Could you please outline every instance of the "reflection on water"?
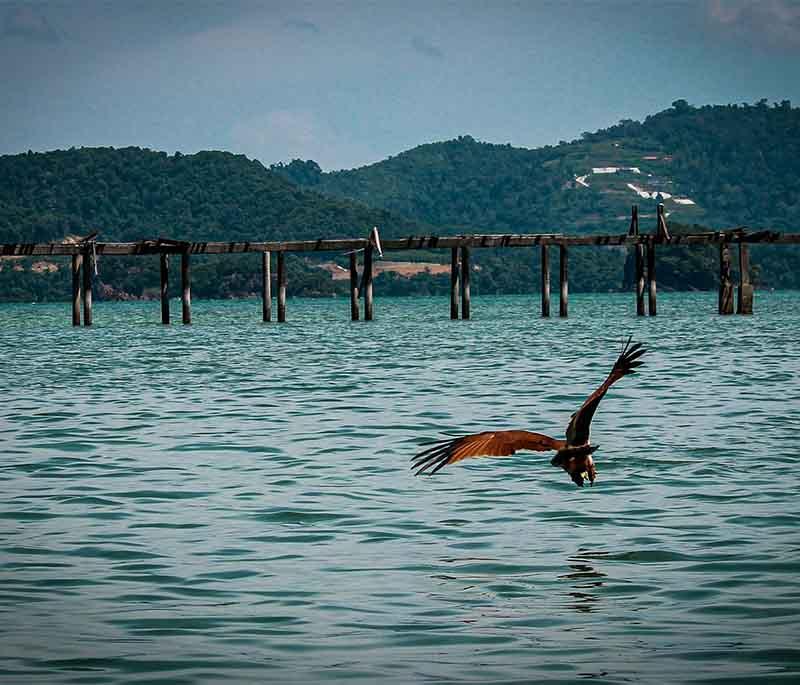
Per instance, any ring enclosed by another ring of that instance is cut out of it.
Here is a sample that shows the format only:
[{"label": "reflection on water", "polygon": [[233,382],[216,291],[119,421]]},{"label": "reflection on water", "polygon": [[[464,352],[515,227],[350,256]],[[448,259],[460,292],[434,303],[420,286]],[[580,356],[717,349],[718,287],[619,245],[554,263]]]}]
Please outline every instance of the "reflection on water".
[{"label": "reflection on water", "polygon": [[569,565],[570,572],[558,577],[568,582],[572,590],[567,593],[573,601],[567,604],[568,608],[583,612],[590,612],[596,609],[595,604],[600,600],[601,596],[592,590],[604,587],[601,579],[607,576],[591,565],[584,563],[573,563],[580,560],[581,556],[576,556]]},{"label": "reflection on water", "polygon": [[[604,682],[715,681],[799,680],[800,528],[796,434],[800,423],[799,294],[759,294],[754,317],[717,317],[714,293],[662,296],[657,318],[636,319],[631,296],[574,296],[570,320],[540,320],[534,298],[474,298],[472,322],[449,321],[447,299],[378,300],[374,323],[350,323],[348,301],[290,301],[286,326],[261,325],[259,302],[198,302],[192,327],[162,327],[153,303],[98,304],[93,331],[69,327],[67,305],[0,306],[0,536],[0,679],[4,682],[387,682],[551,682],[596,677]],[[518,427],[562,436],[569,416],[604,377],[628,333],[651,348],[642,372],[615,385],[592,422],[599,476],[594,488],[578,489],[540,453],[472,461],[426,478],[411,475],[408,462],[421,443],[449,433]]]}]

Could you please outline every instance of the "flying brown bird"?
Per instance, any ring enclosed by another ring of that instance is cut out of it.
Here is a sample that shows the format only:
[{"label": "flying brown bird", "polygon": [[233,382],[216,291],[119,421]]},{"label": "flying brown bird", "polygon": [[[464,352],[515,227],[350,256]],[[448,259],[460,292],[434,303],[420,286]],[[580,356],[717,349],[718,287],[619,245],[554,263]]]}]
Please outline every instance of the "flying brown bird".
[{"label": "flying brown bird", "polygon": [[635,369],[644,363],[638,359],[647,351],[640,342],[632,345],[630,336],[622,351],[605,381],[588,397],[578,411],[572,415],[566,430],[566,440],[557,439],[538,433],[523,430],[489,431],[436,442],[413,458],[412,470],[417,468],[415,476],[429,471],[431,476],[447,465],[472,457],[510,455],[520,450],[544,451],[557,450],[550,464],[563,468],[577,485],[582,487],[587,478],[592,485],[596,478],[596,469],[591,455],[599,446],[590,444],[590,424],[596,408],[611,386],[624,376],[635,373]]}]

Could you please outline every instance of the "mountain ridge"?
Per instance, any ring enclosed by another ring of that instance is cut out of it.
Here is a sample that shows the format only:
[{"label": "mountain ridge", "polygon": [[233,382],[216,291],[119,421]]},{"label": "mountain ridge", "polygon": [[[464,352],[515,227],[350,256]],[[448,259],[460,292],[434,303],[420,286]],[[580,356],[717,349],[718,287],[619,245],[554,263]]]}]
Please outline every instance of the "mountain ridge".
[{"label": "mountain ridge", "polygon": [[[647,117],[643,122],[624,120],[609,128],[585,134],[578,140],[530,149],[477,141],[470,136],[421,145],[376,163],[351,170],[323,172],[313,160],[274,164],[269,168],[300,185],[332,197],[345,197],[433,224],[472,229],[483,226],[516,232],[539,232],[555,225],[562,231],[608,232],[629,214],[630,204],[639,204],[641,215],[654,214],[655,204],[663,200],[672,219],[680,223],[701,223],[716,228],[746,224],[788,231],[800,213],[800,110],[787,101],[768,106],[764,100],[754,104],[690,106],[685,100],[676,100],[671,108]],[[586,182],[593,169],[617,169],[594,177]]]},{"label": "mountain ridge", "polygon": [[[789,103],[692,107],[679,99],[671,108],[637,123],[629,119],[571,142],[531,150],[477,141],[469,136],[421,145],[377,163],[353,170],[324,173],[313,160],[266,166],[255,160],[221,151],[169,155],[144,148],[85,148],[0,156],[0,242],[48,241],[99,229],[101,240],[136,240],[161,236],[181,240],[282,240],[363,236],[375,224],[386,238],[425,234],[528,232],[620,233],[627,230],[631,204],[640,204],[641,232],[651,232],[658,201],[666,203],[671,230],[700,230],[700,223],[717,228],[750,223],[752,228],[798,229],[800,198],[800,112]],[[539,253],[534,250],[475,251],[476,270],[472,284],[476,293],[530,292],[538,288]],[[208,297],[248,296],[258,293],[257,273],[246,259],[228,256],[198,261],[195,273],[195,293]],[[571,251],[570,287],[575,291],[626,289],[624,250],[586,248]],[[66,297],[66,273],[27,260],[10,267],[0,259],[0,297],[7,299],[49,299]],[[716,277],[715,254],[706,250],[698,257],[665,249],[659,259],[659,280],[670,287],[707,288]],[[151,297],[158,278],[154,260],[104,260],[109,297]],[[798,249],[753,249],[754,275],[762,286],[795,287],[800,285]],[[295,294],[331,295],[344,290],[312,257],[289,256],[290,291]],[[381,273],[375,285],[391,293],[445,293],[449,287],[446,276],[425,273],[408,279]],[[398,260],[445,262],[449,255],[433,251],[395,255]]]}]

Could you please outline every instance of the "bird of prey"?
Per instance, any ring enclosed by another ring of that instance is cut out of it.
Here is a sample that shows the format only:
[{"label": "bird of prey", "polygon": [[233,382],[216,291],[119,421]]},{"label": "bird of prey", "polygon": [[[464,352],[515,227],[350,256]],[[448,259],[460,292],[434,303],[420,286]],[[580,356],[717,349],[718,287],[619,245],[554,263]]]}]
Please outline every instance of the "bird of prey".
[{"label": "bird of prey", "polygon": [[551,465],[563,468],[577,485],[582,487],[587,479],[592,485],[596,478],[596,468],[591,454],[599,447],[590,443],[590,424],[599,403],[613,384],[625,376],[635,373],[635,369],[644,363],[638,359],[647,351],[640,342],[632,345],[630,336],[622,351],[605,381],[588,397],[578,411],[572,414],[566,430],[566,440],[557,439],[538,433],[523,430],[489,431],[430,443],[430,447],[418,453],[413,459],[412,470],[416,469],[416,475],[428,472],[433,475],[445,466],[471,457],[511,455],[520,450],[544,451],[555,450],[556,454],[551,461]]}]

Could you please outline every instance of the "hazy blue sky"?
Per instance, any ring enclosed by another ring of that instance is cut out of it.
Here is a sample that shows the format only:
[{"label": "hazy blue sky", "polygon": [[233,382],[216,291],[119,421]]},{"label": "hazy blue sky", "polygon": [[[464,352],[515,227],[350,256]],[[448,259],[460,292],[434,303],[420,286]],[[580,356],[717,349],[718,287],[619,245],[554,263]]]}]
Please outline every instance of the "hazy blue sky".
[{"label": "hazy blue sky", "polygon": [[269,163],[298,157],[317,160],[326,170],[367,164],[422,143],[468,134],[480,140],[530,147],[571,139],[624,118],[641,119],[683,97],[693,104],[789,100],[800,105],[800,0],[545,2],[369,2],[343,1],[121,2],[97,1],[25,2],[0,0],[0,153],[100,145],[135,145],[168,151],[229,150]]}]

